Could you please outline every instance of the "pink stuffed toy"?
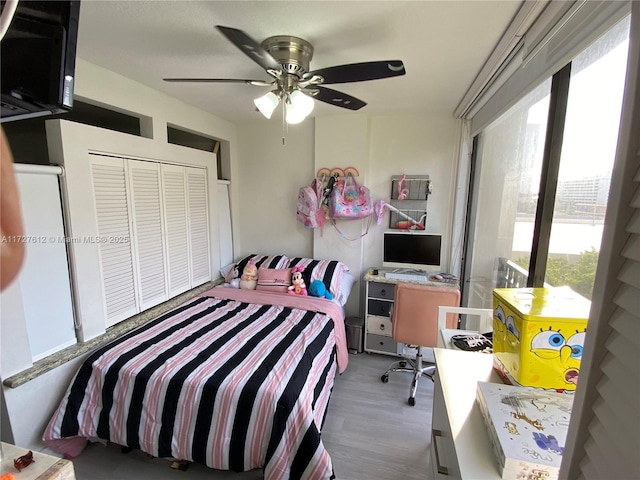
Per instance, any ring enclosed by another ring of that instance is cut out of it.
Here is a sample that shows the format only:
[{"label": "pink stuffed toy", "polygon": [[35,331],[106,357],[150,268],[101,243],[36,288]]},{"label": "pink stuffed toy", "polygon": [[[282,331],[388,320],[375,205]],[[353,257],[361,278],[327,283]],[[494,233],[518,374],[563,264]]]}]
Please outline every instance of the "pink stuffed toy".
[{"label": "pink stuffed toy", "polygon": [[288,293],[306,296],[307,292],[306,286],[303,278],[302,277],[303,267],[293,267],[291,271],[292,275],[292,285],[288,287]]}]

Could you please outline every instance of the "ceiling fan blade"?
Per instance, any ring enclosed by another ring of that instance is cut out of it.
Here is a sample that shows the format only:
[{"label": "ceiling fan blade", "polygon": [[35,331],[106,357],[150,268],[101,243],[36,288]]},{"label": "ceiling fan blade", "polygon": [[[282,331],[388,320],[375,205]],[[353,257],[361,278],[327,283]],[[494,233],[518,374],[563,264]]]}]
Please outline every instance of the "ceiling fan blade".
[{"label": "ceiling fan blade", "polygon": [[218,25],[216,28],[230,41],[238,48],[256,63],[266,70],[272,70],[281,71],[281,66],[260,44],[250,37],[244,32],[238,29]]},{"label": "ceiling fan blade", "polygon": [[248,85],[259,86],[270,86],[276,83],[274,82],[269,82],[261,80],[239,79],[225,79],[203,78],[164,78],[163,80],[167,82],[180,82],[203,83],[243,83]]},{"label": "ceiling fan blade", "polygon": [[402,60],[389,60],[383,61],[365,62],[335,66],[312,71],[305,74],[303,78],[309,78],[315,75],[323,77],[323,84],[346,83],[372,80],[400,76],[406,73]]},{"label": "ceiling fan blade", "polygon": [[364,101],[339,91],[320,86],[318,86],[312,89],[304,90],[306,93],[310,93],[312,97],[320,101],[333,105],[352,110],[358,110],[367,105]]}]

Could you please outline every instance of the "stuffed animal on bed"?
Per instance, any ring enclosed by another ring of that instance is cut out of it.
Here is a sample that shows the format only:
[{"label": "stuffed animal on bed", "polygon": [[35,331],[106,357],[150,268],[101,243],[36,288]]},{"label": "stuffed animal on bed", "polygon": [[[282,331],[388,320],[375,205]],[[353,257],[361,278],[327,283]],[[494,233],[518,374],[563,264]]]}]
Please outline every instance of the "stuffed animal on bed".
[{"label": "stuffed animal on bed", "polygon": [[241,276],[239,285],[240,289],[255,290],[257,285],[257,279],[258,273],[257,268],[253,261],[249,261],[245,267]]},{"label": "stuffed animal on bed", "polygon": [[313,280],[308,290],[309,296],[324,298],[329,300],[333,300],[333,296],[326,287],[324,283],[320,280]]},{"label": "stuffed animal on bed", "polygon": [[234,288],[240,288],[240,275],[237,266],[234,266],[233,269],[231,277],[232,277],[229,283],[229,287]]},{"label": "stuffed animal on bed", "polygon": [[292,285],[288,287],[288,293],[300,295],[307,296],[307,292],[306,285],[302,276],[302,273],[304,269],[303,267],[293,267],[291,271],[291,279]]}]

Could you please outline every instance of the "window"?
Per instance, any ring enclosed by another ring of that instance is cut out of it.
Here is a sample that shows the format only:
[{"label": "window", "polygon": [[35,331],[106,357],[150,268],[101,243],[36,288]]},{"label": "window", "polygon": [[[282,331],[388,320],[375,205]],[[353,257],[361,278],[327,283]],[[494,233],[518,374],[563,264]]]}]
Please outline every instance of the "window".
[{"label": "window", "polygon": [[569,285],[577,292],[590,299],[593,285],[603,231],[609,188],[616,149],[621,110],[628,49],[629,24],[628,20],[619,24],[581,53],[572,61],[570,82],[555,205],[553,215],[545,281],[552,285]]},{"label": "window", "polygon": [[469,234],[466,247],[463,301],[470,307],[490,308],[492,304],[492,290],[497,287],[552,286],[568,285],[587,298],[591,296],[618,133],[627,60],[629,21],[627,17],[577,56],[554,76],[534,89],[478,135],[474,155],[473,193],[471,197]]},{"label": "window", "polygon": [[[548,80],[534,90],[482,132],[479,139],[476,156],[476,170],[477,174],[472,201],[475,208],[473,222],[475,234],[469,245],[467,260],[472,258],[469,283],[470,293],[468,306],[488,309],[492,303],[492,290],[497,284],[503,284],[508,277],[519,286],[526,285],[526,270],[517,267],[517,263],[521,258],[530,256],[533,234],[533,225],[539,188],[551,82]],[[498,277],[504,278],[498,283]]]}]

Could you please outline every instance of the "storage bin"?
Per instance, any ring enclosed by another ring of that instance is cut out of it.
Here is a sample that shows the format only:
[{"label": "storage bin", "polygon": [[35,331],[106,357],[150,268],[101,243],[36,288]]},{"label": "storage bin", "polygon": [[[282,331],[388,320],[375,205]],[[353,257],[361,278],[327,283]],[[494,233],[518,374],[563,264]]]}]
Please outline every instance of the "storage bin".
[{"label": "storage bin", "polygon": [[347,346],[350,353],[361,353],[363,350],[363,335],[364,319],[357,317],[347,317],[345,320]]},{"label": "storage bin", "polygon": [[505,380],[517,385],[529,386],[562,391],[574,391],[577,385],[587,323],[591,302],[567,287],[536,288],[494,289],[493,294],[494,311],[493,322],[493,346],[495,367]]}]

